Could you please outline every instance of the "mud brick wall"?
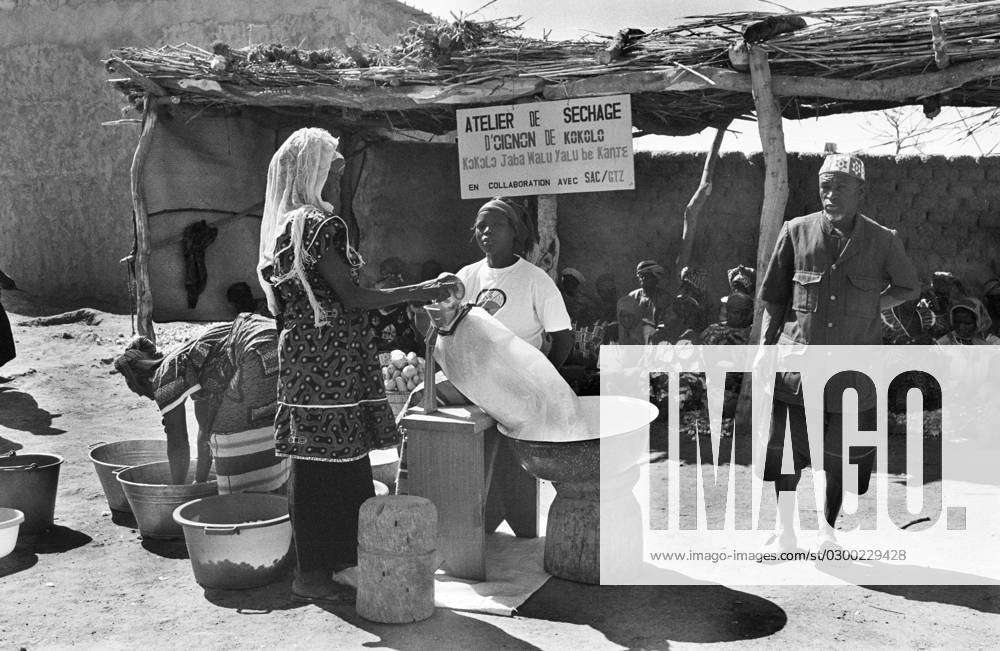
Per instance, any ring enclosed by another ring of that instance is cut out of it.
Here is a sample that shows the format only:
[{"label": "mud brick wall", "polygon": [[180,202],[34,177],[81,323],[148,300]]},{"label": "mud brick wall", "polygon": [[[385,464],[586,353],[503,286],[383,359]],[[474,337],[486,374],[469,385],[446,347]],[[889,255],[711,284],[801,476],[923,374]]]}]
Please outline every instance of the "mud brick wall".
[{"label": "mud brick wall", "polygon": [[187,42],[206,48],[216,39],[242,46],[248,42],[286,42],[313,48],[342,46],[350,33],[367,42],[388,44],[414,20],[426,15],[393,0],[276,0],[268,2],[181,0],[0,0],[0,141],[5,149],[0,161],[0,266],[33,294],[67,305],[87,304],[126,310],[129,306],[124,271],[118,261],[132,249],[132,232],[129,170],[138,132],[136,125],[101,127],[102,122],[118,119],[125,99],[108,86],[102,61],[114,47],[160,45]]},{"label": "mud brick wall", "polygon": [[[912,259],[924,277],[934,270],[951,270],[975,286],[988,279],[990,259],[1000,260],[1000,158],[936,157],[866,157],[870,188],[861,209],[878,222],[898,230]],[[655,258],[670,268],[679,250],[683,226],[683,211],[700,180],[704,154],[643,152],[636,155],[636,191],[558,195],[560,267],[573,266],[585,273],[589,289],[599,273],[613,272],[622,293],[636,286],[633,270],[640,259]],[[373,262],[391,255],[402,257],[414,274],[423,259],[436,258],[449,270],[481,257],[477,248],[469,240],[469,229],[480,201],[459,201],[455,147],[383,144],[372,153],[354,206],[363,231],[362,248]],[[727,153],[719,161],[716,180],[699,232],[693,262],[709,271],[709,293],[720,297],[727,291],[726,270],[739,263],[754,266],[764,173],[762,156]],[[789,154],[790,191],[786,219],[820,210],[816,175],[823,159],[817,154]]]}]

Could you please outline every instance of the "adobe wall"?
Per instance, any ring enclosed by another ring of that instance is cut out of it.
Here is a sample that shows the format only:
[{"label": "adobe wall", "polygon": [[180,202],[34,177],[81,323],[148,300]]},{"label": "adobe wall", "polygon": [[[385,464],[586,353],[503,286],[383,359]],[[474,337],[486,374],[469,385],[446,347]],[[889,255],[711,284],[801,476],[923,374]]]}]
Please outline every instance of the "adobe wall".
[{"label": "adobe wall", "polygon": [[370,43],[391,43],[420,12],[389,0],[277,0],[270,2],[179,0],[0,0],[0,137],[5,153],[0,159],[0,266],[30,293],[64,304],[86,304],[128,309],[125,274],[118,261],[130,252],[132,241],[129,170],[138,132],[136,126],[101,127],[102,122],[118,119],[124,98],[108,86],[102,61],[114,47],[155,46],[185,42],[207,48],[215,39],[238,45],[254,42],[302,43],[307,48],[340,47],[350,33]]}]

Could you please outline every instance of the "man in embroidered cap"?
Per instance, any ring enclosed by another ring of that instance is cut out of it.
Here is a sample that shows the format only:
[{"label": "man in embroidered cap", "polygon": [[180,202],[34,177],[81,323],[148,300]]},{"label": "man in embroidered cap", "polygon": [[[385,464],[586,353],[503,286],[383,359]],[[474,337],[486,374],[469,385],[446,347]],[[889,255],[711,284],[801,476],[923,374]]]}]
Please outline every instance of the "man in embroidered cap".
[{"label": "man in embroidered cap", "polygon": [[[825,158],[818,174],[822,211],[784,222],[761,284],[759,297],[764,303],[760,344],[804,344],[879,345],[882,341],[880,312],[918,297],[920,286],[916,271],[896,233],[858,212],[865,190],[865,164],[854,155],[834,154]],[[794,493],[804,467],[811,465],[799,373],[785,373],[776,384],[764,479],[774,481],[778,500],[778,546],[782,549],[795,549],[794,516]],[[836,545],[833,529],[841,507],[843,492],[842,414],[839,404],[824,405],[824,472],[815,474],[826,479],[825,522],[820,522],[820,547]],[[848,388],[859,390],[860,429],[875,429],[875,395],[855,378],[847,377],[833,394],[838,397]],[[861,494],[866,491],[875,455],[851,455],[851,463],[857,463]],[[780,474],[786,421],[790,425],[795,473]]]}]

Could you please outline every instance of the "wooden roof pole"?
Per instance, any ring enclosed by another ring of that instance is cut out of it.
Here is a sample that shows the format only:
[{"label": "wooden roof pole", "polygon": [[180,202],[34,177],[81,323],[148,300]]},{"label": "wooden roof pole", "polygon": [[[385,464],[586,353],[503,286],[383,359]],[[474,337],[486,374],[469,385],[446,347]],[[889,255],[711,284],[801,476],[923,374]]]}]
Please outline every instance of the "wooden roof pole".
[{"label": "wooden roof pole", "polygon": [[131,188],[136,237],[136,283],[137,329],[139,334],[148,338],[155,342],[155,334],[152,321],[153,301],[149,276],[150,237],[147,210],[142,176],[157,118],[156,109],[151,95],[147,94],[144,102],[143,125],[131,167]]},{"label": "wooden roof pole", "polygon": [[[762,279],[782,225],[789,191],[788,182],[787,159],[782,124],[781,110],[772,88],[770,70],[766,51],[758,46],[750,46],[749,59],[758,126],[765,163],[764,195],[761,211],[757,256],[757,279]],[[751,333],[751,343],[759,341],[763,304],[759,300],[755,302],[753,327]]]},{"label": "wooden roof pole", "polygon": [[718,127],[712,144],[706,156],[700,183],[685,209],[682,238],[681,249],[676,261],[676,269],[680,270],[684,267],[690,265],[696,235],[700,220],[712,190],[715,169],[719,156],[719,151],[726,131],[730,123]]}]

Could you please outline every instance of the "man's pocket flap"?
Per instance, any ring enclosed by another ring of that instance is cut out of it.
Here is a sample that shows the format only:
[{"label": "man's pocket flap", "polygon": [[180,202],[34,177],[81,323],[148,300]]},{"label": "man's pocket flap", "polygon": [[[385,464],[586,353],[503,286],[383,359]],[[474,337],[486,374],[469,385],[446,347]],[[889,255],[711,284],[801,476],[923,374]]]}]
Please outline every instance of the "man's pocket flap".
[{"label": "man's pocket flap", "polygon": [[818,272],[801,270],[796,270],[793,275],[793,281],[800,284],[807,285],[817,283],[822,279],[822,273]]}]

